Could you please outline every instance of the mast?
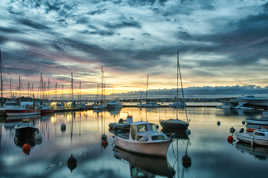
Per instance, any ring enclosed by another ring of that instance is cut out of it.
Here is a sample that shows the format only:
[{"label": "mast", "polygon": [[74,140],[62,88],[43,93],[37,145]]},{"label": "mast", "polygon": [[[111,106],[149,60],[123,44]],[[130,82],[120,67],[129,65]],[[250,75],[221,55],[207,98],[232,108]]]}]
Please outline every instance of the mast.
[{"label": "mast", "polygon": [[[179,50],[177,50],[177,71],[179,72],[180,80],[181,87],[182,93],[182,98],[184,102],[184,93],[183,86],[182,77],[180,69],[179,53]],[[177,77],[177,84],[178,82],[178,75]],[[178,86],[177,89],[178,91]],[[177,94],[178,96],[178,93]]]},{"label": "mast", "polygon": [[179,84],[178,80],[179,76],[179,50],[177,50],[177,86],[176,93],[176,97],[177,103],[179,100]]},{"label": "mast", "polygon": [[147,81],[146,94],[146,104],[148,100],[148,93],[149,79],[149,74],[147,74]]},{"label": "mast", "polygon": [[21,95],[20,96],[21,92],[20,94],[21,88],[21,78],[19,74],[19,84],[18,88],[19,92],[19,98]]},{"label": "mast", "polygon": [[2,70],[3,66],[2,61],[3,56],[1,48],[0,49],[0,82],[1,82],[0,86],[1,94],[1,107],[3,104],[3,68]]},{"label": "mast", "polygon": [[101,67],[101,88],[102,86],[101,91],[102,98],[101,96],[101,98],[102,102],[101,100],[102,104],[104,104],[105,97],[104,93],[105,95],[105,91],[104,86],[105,88],[104,83],[104,73],[103,64]]},{"label": "mast", "polygon": [[45,99],[49,100],[49,96],[50,86],[50,81],[48,77],[47,91],[47,98]]},{"label": "mast", "polygon": [[72,103],[74,99],[73,93],[74,95],[73,90],[73,72],[71,72],[71,83],[72,97]]},{"label": "mast", "polygon": [[43,92],[44,88],[44,84],[42,72],[40,74],[40,89],[39,87],[40,94],[40,98],[43,99],[44,99],[44,90]]},{"label": "mast", "polygon": [[58,84],[56,81],[55,88],[55,95],[56,101],[58,98],[57,92]]},{"label": "mast", "polygon": [[79,97],[80,103],[81,105],[81,95],[82,83],[80,79],[79,86],[79,91],[80,89],[79,93]]},{"label": "mast", "polygon": [[10,78],[9,82],[10,92],[10,98],[14,97],[13,96],[12,91],[12,80]]}]

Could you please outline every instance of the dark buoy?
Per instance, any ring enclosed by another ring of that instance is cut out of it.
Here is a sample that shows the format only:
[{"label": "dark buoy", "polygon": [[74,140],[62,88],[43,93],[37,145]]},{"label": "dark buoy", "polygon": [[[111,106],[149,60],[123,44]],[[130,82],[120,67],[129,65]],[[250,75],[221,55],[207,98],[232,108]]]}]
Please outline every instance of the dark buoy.
[{"label": "dark buoy", "polygon": [[66,125],[67,124],[63,123],[61,125],[61,131],[64,132],[66,131]]},{"label": "dark buoy", "polygon": [[22,151],[27,155],[29,155],[31,150],[31,146],[28,144],[24,144],[22,147]]},{"label": "dark buoy", "polygon": [[219,120],[217,123],[217,126],[220,126],[221,124],[221,122]]},{"label": "dark buoy", "polygon": [[72,156],[74,155],[71,155],[67,162],[67,165],[70,171],[72,172],[77,166],[77,160]]},{"label": "dark buoy", "polygon": [[228,136],[227,139],[228,143],[232,144],[234,140],[233,137],[234,136]]},{"label": "dark buoy", "polygon": [[245,121],[243,119],[242,124],[245,125]]},{"label": "dark buoy", "polygon": [[232,133],[232,135],[235,131],[235,128],[231,127],[230,129],[230,133]]},{"label": "dark buoy", "polygon": [[187,136],[191,135],[191,130],[189,129],[186,130],[186,134]]},{"label": "dark buoy", "polygon": [[103,148],[105,149],[108,145],[108,140],[106,135],[104,133],[101,138],[102,142],[103,143],[101,143]]},{"label": "dark buoy", "polygon": [[241,128],[239,132],[242,133],[244,132],[244,128]]},{"label": "dark buoy", "polygon": [[182,163],[184,168],[188,168],[191,167],[191,163],[192,165],[191,159],[188,155],[184,155],[182,158]]}]

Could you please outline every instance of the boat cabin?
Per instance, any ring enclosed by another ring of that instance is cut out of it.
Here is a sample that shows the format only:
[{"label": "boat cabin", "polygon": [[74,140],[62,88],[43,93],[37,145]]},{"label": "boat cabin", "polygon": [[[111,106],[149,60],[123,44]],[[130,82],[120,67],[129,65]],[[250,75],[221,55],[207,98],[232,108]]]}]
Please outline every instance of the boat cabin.
[{"label": "boat cabin", "polygon": [[164,134],[158,131],[158,125],[146,122],[133,122],[130,127],[129,138],[130,140],[135,141],[150,142],[164,140],[168,140],[168,137]]}]

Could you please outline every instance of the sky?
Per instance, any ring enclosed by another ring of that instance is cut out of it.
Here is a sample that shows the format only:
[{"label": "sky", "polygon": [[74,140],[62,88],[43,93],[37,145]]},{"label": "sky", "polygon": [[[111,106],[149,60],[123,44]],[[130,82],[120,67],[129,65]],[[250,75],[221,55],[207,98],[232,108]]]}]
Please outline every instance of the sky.
[{"label": "sky", "polygon": [[267,74],[268,60],[268,0],[139,0],[20,0],[1,0],[0,7],[0,46],[3,52],[3,65],[5,84],[5,88],[9,87],[8,80],[12,78],[12,88],[16,87],[18,82],[18,76],[21,75],[24,87],[28,81],[39,87],[40,75],[42,71],[45,81],[49,78],[52,88],[57,81],[58,86],[64,85],[68,86],[70,79],[70,72],[74,73],[75,87],[81,80],[83,88],[96,90],[96,82],[100,82],[100,68],[104,66],[104,82],[111,93],[146,89],[146,75],[150,74],[149,89],[176,88],[176,52],[179,48],[183,82],[185,87],[255,85],[263,87],[268,86],[268,78]]}]

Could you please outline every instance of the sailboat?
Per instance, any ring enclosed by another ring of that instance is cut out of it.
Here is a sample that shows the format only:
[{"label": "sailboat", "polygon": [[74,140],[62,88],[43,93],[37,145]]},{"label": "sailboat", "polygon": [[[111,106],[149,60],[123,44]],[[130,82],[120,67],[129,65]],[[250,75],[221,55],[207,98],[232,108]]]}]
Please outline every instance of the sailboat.
[{"label": "sailboat", "polygon": [[[187,121],[185,121],[178,119],[178,110],[176,110],[176,119],[162,120],[160,122],[161,126],[162,126],[164,131],[174,132],[179,131],[186,131],[184,130],[188,129],[189,124],[189,120],[187,115],[187,111],[185,110]],[[177,101],[174,103],[175,108],[179,108],[179,106],[184,106],[185,108],[185,104],[183,100],[181,101],[178,100],[178,75],[180,76],[181,84],[182,93],[182,97],[184,100],[184,96],[182,80],[179,64],[179,52],[177,49],[177,99],[176,97]]]},{"label": "sailboat", "polygon": [[[99,101],[96,99],[95,103],[93,105],[93,110],[102,111],[106,110],[107,108],[107,104],[105,102],[105,98],[104,91],[105,93],[104,85],[105,87],[104,80],[104,74],[103,65],[101,68],[101,100]],[[98,89],[98,83],[97,85],[97,91]]]},{"label": "sailboat", "polygon": [[145,97],[146,103],[141,103],[141,101],[138,105],[138,107],[152,108],[159,107],[159,104],[155,102],[151,101],[148,100],[148,95],[149,81],[149,74],[147,74],[147,82],[146,95],[146,99]]},{"label": "sailboat", "polygon": [[177,82],[176,97],[174,103],[170,104],[171,107],[176,108],[185,108],[186,106],[185,102],[184,101],[179,99],[179,84],[178,80],[180,76],[181,89],[183,94],[182,80],[180,68],[179,55],[179,51],[177,51]]}]

